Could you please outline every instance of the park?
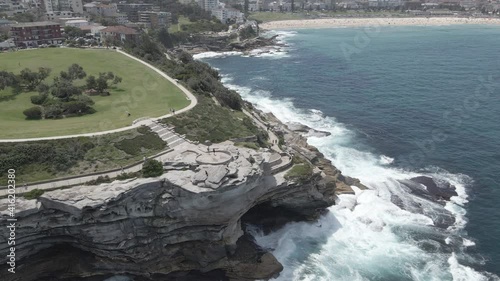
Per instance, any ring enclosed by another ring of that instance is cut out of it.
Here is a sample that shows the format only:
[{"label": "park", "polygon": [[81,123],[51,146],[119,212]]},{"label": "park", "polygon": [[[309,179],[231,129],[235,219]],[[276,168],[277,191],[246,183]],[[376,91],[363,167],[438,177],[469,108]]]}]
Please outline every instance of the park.
[{"label": "park", "polygon": [[36,94],[36,90],[17,93],[11,87],[0,91],[0,139],[12,139],[46,137],[82,134],[117,129],[131,125],[134,120],[145,117],[157,117],[169,114],[171,109],[179,110],[189,105],[190,101],[178,87],[147,66],[114,50],[94,49],[44,48],[4,53],[0,53],[0,71],[6,71],[18,74],[24,69],[28,68],[34,71],[41,67],[51,69],[50,76],[45,80],[48,84],[63,71],[67,70],[72,64],[79,64],[87,74],[97,76],[101,73],[112,72],[123,79],[120,83],[109,88],[109,96],[92,96],[95,112],[87,115],[55,119],[27,120],[22,111],[33,106],[30,97]]}]

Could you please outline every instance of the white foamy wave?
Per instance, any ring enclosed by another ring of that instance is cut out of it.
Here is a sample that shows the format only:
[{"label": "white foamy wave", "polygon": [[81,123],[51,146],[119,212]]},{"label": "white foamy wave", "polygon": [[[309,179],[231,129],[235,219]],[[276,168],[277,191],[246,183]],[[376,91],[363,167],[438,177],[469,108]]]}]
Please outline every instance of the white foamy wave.
[{"label": "white foamy wave", "polygon": [[244,53],[235,51],[231,51],[229,52],[205,52],[193,55],[193,58],[199,60],[208,58],[225,57],[230,56],[241,55]]},{"label": "white foamy wave", "polygon": [[[368,280],[375,276],[389,276],[391,280],[397,280],[401,276],[415,280],[459,280],[476,281],[485,280],[483,275],[469,267],[461,265],[456,258],[455,252],[451,255],[441,249],[444,244],[454,248],[453,239],[461,235],[461,231],[467,223],[466,212],[463,206],[468,202],[466,190],[472,179],[464,175],[450,173],[442,169],[434,168],[419,172],[403,170],[392,166],[393,158],[361,149],[356,145],[356,134],[337,121],[333,117],[325,116],[320,110],[302,110],[295,107],[292,99],[274,99],[269,91],[254,91],[250,88],[231,84],[225,84],[230,88],[239,92],[245,100],[252,102],[259,109],[265,112],[271,112],[284,123],[300,123],[317,130],[331,133],[331,136],[309,137],[308,142],[317,147],[338,168],[346,175],[356,177],[370,189],[366,190],[355,189],[355,194],[340,195],[335,206],[316,223],[291,223],[278,231],[265,236],[257,231],[254,234],[259,245],[273,250],[273,253],[284,266],[284,270],[276,280],[284,281],[299,280],[329,281],[334,280]],[[411,179],[418,176],[429,176],[438,181],[445,181],[455,186],[457,194],[444,206],[410,194],[407,188],[399,181]],[[453,215],[454,223],[446,229],[441,229],[434,226],[435,220],[445,213]],[[401,201],[397,205],[391,201],[395,195]],[[463,246],[468,245],[470,240],[463,239]]]},{"label": "white foamy wave", "polygon": [[448,260],[450,271],[452,275],[453,279],[453,281],[488,281],[489,279],[488,277],[484,276],[480,273],[469,267],[459,264],[459,263],[455,254],[456,253],[452,253],[451,257]]},{"label": "white foamy wave", "polygon": [[289,56],[288,52],[283,48],[272,47],[268,47],[268,48],[255,49],[250,51],[245,55],[242,56],[245,57],[251,57],[264,58],[279,59],[284,58]]},{"label": "white foamy wave", "polygon": [[276,30],[272,30],[264,33],[264,36],[269,37],[271,37],[277,35],[277,42],[281,44],[284,44],[289,43],[285,40],[292,37],[293,37],[297,35],[297,32],[295,31],[290,31]]},{"label": "white foamy wave", "polygon": [[386,165],[390,164],[394,162],[394,158],[389,157],[384,155],[381,155],[379,161],[381,165]]},{"label": "white foamy wave", "polygon": [[464,237],[463,242],[463,246],[467,247],[471,247],[476,245],[476,243],[468,239],[465,239]]}]

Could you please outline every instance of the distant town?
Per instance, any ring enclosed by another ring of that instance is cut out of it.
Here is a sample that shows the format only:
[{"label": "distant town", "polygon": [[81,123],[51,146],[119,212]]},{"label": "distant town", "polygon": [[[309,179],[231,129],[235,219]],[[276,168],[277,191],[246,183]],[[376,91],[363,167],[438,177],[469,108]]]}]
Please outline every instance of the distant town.
[{"label": "distant town", "polygon": [[[0,50],[4,51],[14,48],[24,48],[54,46],[64,43],[76,46],[82,45],[87,46],[114,46],[129,40],[137,40],[141,33],[162,30],[175,35],[167,45],[183,43],[191,43],[189,37],[193,34],[212,32],[236,32],[249,26],[255,27],[256,22],[289,19],[335,17],[359,17],[390,16],[437,17],[444,16],[467,17],[499,17],[500,0],[420,0],[344,0],[337,2],[333,0],[230,0],[223,2],[216,0],[187,0],[153,1],[97,1],[67,0],[0,0]],[[259,30],[253,30],[257,35]]]}]

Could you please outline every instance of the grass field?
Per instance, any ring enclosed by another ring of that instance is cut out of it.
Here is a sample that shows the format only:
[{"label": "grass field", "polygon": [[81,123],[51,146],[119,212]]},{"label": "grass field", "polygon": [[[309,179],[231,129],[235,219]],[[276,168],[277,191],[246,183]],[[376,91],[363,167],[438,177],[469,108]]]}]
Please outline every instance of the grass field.
[{"label": "grass field", "polygon": [[182,31],[181,27],[183,26],[181,25],[188,25],[193,23],[187,18],[183,16],[179,16],[178,21],[178,23],[176,24],[171,25],[168,29],[169,33],[173,33],[177,32]]},{"label": "grass field", "polygon": [[[0,53],[0,70],[10,71],[17,74],[24,68],[35,70],[39,67],[48,67],[52,69],[51,77],[45,80],[45,83],[51,84],[54,77],[74,63],[80,64],[88,75],[98,76],[98,73],[111,71],[123,78],[122,82],[110,90],[111,96],[93,96],[92,98],[95,102],[94,108],[97,112],[93,114],[55,120],[26,120],[22,112],[32,106],[30,98],[35,92],[14,95],[10,89],[0,91],[0,139],[43,137],[87,133],[113,129],[131,125],[133,120],[142,117],[157,117],[169,113],[169,108],[180,109],[186,106],[190,103],[182,92],[174,85],[149,68],[123,55],[111,50],[72,49],[68,48],[48,48],[44,49],[27,50],[10,53]],[[127,117],[127,111],[132,115]]]}]

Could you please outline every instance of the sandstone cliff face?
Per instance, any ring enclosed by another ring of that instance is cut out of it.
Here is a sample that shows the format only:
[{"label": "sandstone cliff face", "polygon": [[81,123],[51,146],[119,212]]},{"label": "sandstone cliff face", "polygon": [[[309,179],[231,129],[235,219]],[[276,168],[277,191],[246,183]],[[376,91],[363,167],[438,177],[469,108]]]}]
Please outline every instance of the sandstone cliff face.
[{"label": "sandstone cliff face", "polygon": [[[305,183],[299,184],[285,180],[283,172],[272,175],[266,162],[266,152],[252,152],[248,150],[242,153],[237,171],[217,188],[187,188],[178,177],[196,178],[202,168],[190,166],[191,170],[169,171],[159,178],[130,180],[95,186],[82,186],[48,192],[36,200],[26,200],[18,198],[17,207],[16,244],[16,274],[9,274],[5,265],[7,261],[5,255],[1,255],[0,260],[3,266],[0,270],[1,280],[102,280],[103,276],[122,274],[133,276],[138,280],[245,280],[268,279],[278,274],[283,268],[272,254],[258,248],[244,232],[242,217],[247,214],[243,222],[276,226],[290,220],[314,219],[327,207],[334,204],[336,186],[346,186],[340,173],[313,148],[305,146],[310,155],[316,155],[314,162],[317,166],[314,175]],[[7,253],[8,228],[1,228],[0,233],[0,253]],[[3,224],[7,217],[7,210],[1,208]],[[7,205],[3,200],[2,208]],[[252,161],[244,160],[251,157]]]}]

